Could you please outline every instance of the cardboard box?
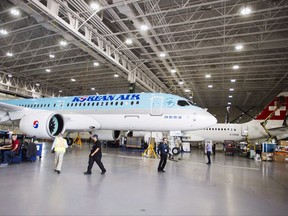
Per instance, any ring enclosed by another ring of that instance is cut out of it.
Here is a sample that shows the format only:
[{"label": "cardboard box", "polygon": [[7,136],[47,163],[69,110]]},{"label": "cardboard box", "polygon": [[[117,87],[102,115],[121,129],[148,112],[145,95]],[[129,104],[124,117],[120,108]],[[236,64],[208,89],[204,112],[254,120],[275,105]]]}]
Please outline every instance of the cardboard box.
[{"label": "cardboard box", "polygon": [[265,161],[273,161],[274,154],[272,153],[270,153],[262,152],[261,157],[262,160]]},{"label": "cardboard box", "polygon": [[284,155],[276,155],[274,156],[274,160],[278,162],[287,162],[288,164],[288,155],[282,154]]},{"label": "cardboard box", "polygon": [[288,140],[279,140],[278,143],[279,146],[288,146]]}]

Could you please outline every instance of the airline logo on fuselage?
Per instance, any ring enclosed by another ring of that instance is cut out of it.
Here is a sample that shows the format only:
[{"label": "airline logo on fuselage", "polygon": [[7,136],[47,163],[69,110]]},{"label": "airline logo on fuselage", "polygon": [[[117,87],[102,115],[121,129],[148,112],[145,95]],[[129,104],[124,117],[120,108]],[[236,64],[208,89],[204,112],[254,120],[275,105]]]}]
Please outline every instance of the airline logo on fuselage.
[{"label": "airline logo on fuselage", "polygon": [[39,126],[39,121],[37,120],[36,119],[33,123],[33,128],[37,129]]},{"label": "airline logo on fuselage", "polygon": [[85,102],[104,101],[119,101],[136,100],[140,100],[140,94],[123,94],[119,95],[104,95],[86,96],[74,97],[72,101],[73,102]]}]

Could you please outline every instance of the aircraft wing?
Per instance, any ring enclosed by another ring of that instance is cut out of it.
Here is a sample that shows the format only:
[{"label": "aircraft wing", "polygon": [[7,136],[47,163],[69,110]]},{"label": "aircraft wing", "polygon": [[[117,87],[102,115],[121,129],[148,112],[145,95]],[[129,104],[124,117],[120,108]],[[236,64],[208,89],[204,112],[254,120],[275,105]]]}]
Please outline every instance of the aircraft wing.
[{"label": "aircraft wing", "polygon": [[268,129],[269,133],[273,136],[277,137],[281,136],[282,137],[288,137],[288,126],[284,126],[280,127]]},{"label": "aircraft wing", "polygon": [[24,113],[23,111],[28,108],[21,107],[14,105],[9,104],[1,102],[0,103],[0,122],[3,122],[11,120],[15,120],[19,119],[24,115],[20,113]]}]

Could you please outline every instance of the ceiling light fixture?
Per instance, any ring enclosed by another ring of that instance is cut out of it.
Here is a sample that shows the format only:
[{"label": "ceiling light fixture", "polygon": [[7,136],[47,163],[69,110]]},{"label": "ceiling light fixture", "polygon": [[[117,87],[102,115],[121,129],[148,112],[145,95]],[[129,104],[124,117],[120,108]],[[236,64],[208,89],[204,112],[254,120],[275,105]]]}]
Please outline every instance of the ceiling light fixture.
[{"label": "ceiling light fixture", "polygon": [[231,95],[227,96],[230,98],[233,98],[233,96]]},{"label": "ceiling light fixture", "polygon": [[7,52],[6,56],[12,57],[14,55],[10,52]]},{"label": "ceiling light fixture", "polygon": [[183,85],[184,83],[185,82],[181,81],[180,80],[179,85]]},{"label": "ceiling light fixture", "polygon": [[8,74],[8,77],[11,78],[13,76],[10,74]]},{"label": "ceiling light fixture", "polygon": [[244,15],[248,15],[252,12],[251,8],[247,7],[246,5],[245,7],[241,9],[241,14]]},{"label": "ceiling light fixture", "polygon": [[51,73],[51,69],[46,69],[45,71],[49,73],[50,71]]},{"label": "ceiling light fixture", "polygon": [[192,91],[189,89],[185,89],[185,91],[186,93]]},{"label": "ceiling light fixture", "polygon": [[74,82],[77,80],[73,78],[72,79],[71,77],[71,81]]},{"label": "ceiling light fixture", "polygon": [[233,65],[233,68],[234,70],[239,69],[239,65]]},{"label": "ceiling light fixture", "polygon": [[233,83],[237,81],[235,79],[231,79],[232,84]]},{"label": "ceiling light fixture", "polygon": [[10,13],[14,16],[19,16],[20,14],[19,10],[14,8],[12,9],[11,9]]},{"label": "ceiling light fixture", "polygon": [[234,91],[234,88],[230,88],[229,91]]},{"label": "ceiling light fixture", "polygon": [[213,85],[208,85],[208,88],[213,88]]},{"label": "ceiling light fixture", "polygon": [[235,49],[238,50],[242,50],[243,48],[244,47],[240,44],[239,44],[235,46]]},{"label": "ceiling light fixture", "polygon": [[206,74],[205,77],[206,78],[211,78],[211,75],[210,74]]},{"label": "ceiling light fixture", "polygon": [[51,58],[55,58],[55,55],[53,54],[49,54],[50,59]]},{"label": "ceiling light fixture", "polygon": [[59,93],[62,93],[62,90],[59,90]]},{"label": "ceiling light fixture", "polygon": [[171,73],[176,73],[176,69],[171,69]]},{"label": "ceiling light fixture", "polygon": [[166,54],[165,53],[161,53],[158,55],[162,58],[166,57]]},{"label": "ceiling light fixture", "polygon": [[99,10],[100,6],[98,3],[94,2],[93,1],[90,5],[90,7],[94,10]]},{"label": "ceiling light fixture", "polygon": [[94,62],[93,65],[95,66],[99,66],[99,63],[98,62]]},{"label": "ceiling light fixture", "polygon": [[9,34],[8,33],[5,29],[1,29],[0,32],[0,34],[5,35]]},{"label": "ceiling light fixture", "polygon": [[34,84],[37,86],[40,86],[40,84],[38,83]]},{"label": "ceiling light fixture", "polygon": [[140,29],[143,31],[147,31],[148,30],[148,26],[143,24],[144,25],[141,25]]},{"label": "ceiling light fixture", "polygon": [[90,89],[94,91],[96,89],[93,87]]},{"label": "ceiling light fixture", "polygon": [[114,77],[119,77],[119,75],[118,74],[114,74]]},{"label": "ceiling light fixture", "polygon": [[231,105],[231,102],[228,102],[227,105]]},{"label": "ceiling light fixture", "polygon": [[125,40],[125,43],[129,45],[131,45],[133,43],[132,39],[129,38]]},{"label": "ceiling light fixture", "polygon": [[61,46],[66,46],[67,44],[67,42],[63,40],[61,40],[60,43]]}]

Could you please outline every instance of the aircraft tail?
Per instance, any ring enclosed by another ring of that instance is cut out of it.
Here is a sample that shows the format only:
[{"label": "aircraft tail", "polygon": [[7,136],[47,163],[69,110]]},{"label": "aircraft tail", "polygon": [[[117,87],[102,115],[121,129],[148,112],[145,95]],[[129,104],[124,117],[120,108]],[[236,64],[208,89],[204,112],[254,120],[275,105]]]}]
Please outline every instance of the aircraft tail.
[{"label": "aircraft tail", "polygon": [[[288,92],[282,92],[274,98],[274,100],[269,103],[265,108],[256,118],[256,120],[265,120],[270,114],[271,116],[270,120],[283,120],[285,119],[287,115],[288,105]],[[273,113],[276,109],[276,111],[273,115]]]}]

